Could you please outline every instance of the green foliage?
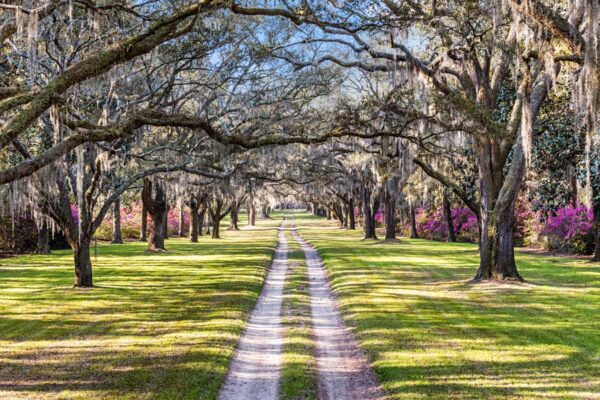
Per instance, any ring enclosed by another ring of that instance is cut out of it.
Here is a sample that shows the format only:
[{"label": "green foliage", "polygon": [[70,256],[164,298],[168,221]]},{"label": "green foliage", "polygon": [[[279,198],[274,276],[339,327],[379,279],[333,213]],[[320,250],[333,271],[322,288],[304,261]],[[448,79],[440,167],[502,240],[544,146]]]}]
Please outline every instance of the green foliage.
[{"label": "green foliage", "polygon": [[534,177],[530,194],[530,199],[533,209],[550,212],[566,206],[573,195],[569,174],[575,175],[578,167],[581,171],[581,165],[584,155],[584,144],[582,138],[583,132],[576,125],[574,112],[569,107],[569,99],[565,94],[551,96],[542,110],[538,123],[535,128],[537,139],[532,154],[532,163],[531,167]]},{"label": "green foliage", "polygon": [[[95,233],[95,237],[100,240],[112,240],[112,223],[102,223]],[[134,226],[130,225],[123,225],[121,228],[122,239],[136,239],[140,237],[140,232],[138,228]]]}]

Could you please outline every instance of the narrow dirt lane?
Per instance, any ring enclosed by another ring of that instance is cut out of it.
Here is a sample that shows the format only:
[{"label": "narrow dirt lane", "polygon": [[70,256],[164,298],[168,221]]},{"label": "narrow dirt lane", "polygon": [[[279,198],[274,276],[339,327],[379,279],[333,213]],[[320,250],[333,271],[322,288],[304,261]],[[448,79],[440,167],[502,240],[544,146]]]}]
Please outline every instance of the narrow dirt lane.
[{"label": "narrow dirt lane", "polygon": [[319,398],[323,400],[381,400],[385,399],[382,389],[354,335],[344,323],[333,295],[321,257],[313,246],[309,244],[293,229],[292,233],[304,252],[308,270],[313,326],[316,344],[319,386]]},{"label": "narrow dirt lane", "polygon": [[283,226],[279,230],[278,238],[279,242],[270,271],[268,272],[264,286],[251,317],[246,331],[243,335],[229,367],[228,374],[219,394],[218,400],[277,400],[279,395],[279,384],[281,368],[281,357],[283,337],[281,322],[282,296],[288,264],[288,248]]}]

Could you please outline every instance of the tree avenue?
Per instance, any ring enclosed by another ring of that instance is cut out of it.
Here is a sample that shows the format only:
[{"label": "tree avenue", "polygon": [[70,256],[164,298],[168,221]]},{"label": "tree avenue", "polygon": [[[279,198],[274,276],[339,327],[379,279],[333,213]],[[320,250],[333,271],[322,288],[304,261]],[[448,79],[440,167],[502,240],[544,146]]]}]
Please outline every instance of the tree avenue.
[{"label": "tree avenue", "polygon": [[[122,243],[121,210],[126,204],[143,206],[140,239],[148,242],[148,251],[168,251],[168,219],[171,212],[179,212],[178,234],[196,242],[206,233],[219,240],[221,221],[229,216],[231,230],[240,230],[239,213],[248,212],[248,225],[268,216],[271,208],[289,201],[306,205],[313,213],[336,220],[342,229],[364,229],[364,238],[397,241],[400,233],[417,238],[421,208],[439,207],[448,241],[460,240],[464,223],[454,223],[458,207],[473,217],[480,262],[473,280],[523,280],[514,258],[514,246],[522,242],[517,214],[525,202],[550,219],[560,207],[585,205],[592,210],[595,257],[600,257],[600,190],[598,146],[598,108],[600,84],[600,7],[596,1],[497,0],[463,1],[346,0],[238,1],[199,0],[107,1],[21,0],[0,5],[0,211],[14,220],[21,215],[35,220],[40,251],[47,252],[49,235],[60,233],[74,252],[75,286],[94,286],[90,248],[105,218],[113,217],[113,244]],[[545,151],[550,147],[564,152],[564,169]]]}]

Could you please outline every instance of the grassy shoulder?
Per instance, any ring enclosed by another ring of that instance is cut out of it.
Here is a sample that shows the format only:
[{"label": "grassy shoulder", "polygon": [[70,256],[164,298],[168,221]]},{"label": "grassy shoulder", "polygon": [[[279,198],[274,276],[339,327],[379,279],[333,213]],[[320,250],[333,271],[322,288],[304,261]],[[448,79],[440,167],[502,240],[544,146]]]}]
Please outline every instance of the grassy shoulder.
[{"label": "grassy shoulder", "polygon": [[265,221],[255,228],[234,232],[223,227],[221,241],[202,236],[199,243],[191,243],[185,238],[167,239],[165,253],[151,254],[145,252],[146,244],[133,242],[122,245],[98,245],[96,260],[92,251],[96,288],[89,290],[74,289],[71,251],[57,251],[48,256],[26,256],[0,260],[0,398],[25,399],[214,399],[226,372],[227,365],[257,298],[276,243],[276,221]]},{"label": "grassy shoulder", "polygon": [[281,399],[286,400],[308,400],[317,398],[317,372],[315,353],[315,344],[313,339],[308,276],[303,252],[288,230],[286,236],[290,251],[288,256],[289,264],[284,291],[283,316],[283,323],[285,330],[283,356],[283,365],[281,383]]},{"label": "grassy shoulder", "polygon": [[297,217],[303,236],[318,248],[326,264],[335,291],[339,296],[344,318],[355,330],[368,354],[381,381],[392,399],[541,399],[600,399],[600,265],[581,260],[517,253],[517,260],[521,273],[529,282],[522,284],[470,284],[478,263],[477,245],[461,243],[455,244],[406,239],[394,244],[362,240],[362,233],[338,230],[334,223],[303,214]]}]

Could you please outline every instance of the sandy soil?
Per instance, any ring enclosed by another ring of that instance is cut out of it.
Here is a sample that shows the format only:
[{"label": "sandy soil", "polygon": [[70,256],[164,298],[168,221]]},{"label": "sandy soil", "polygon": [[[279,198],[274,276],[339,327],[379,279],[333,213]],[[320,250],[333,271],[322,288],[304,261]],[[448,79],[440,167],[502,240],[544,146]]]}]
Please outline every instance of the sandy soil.
[{"label": "sandy soil", "polygon": [[276,400],[279,396],[279,384],[281,369],[281,355],[283,344],[283,335],[281,323],[282,296],[288,264],[288,248],[283,228],[279,228],[279,244],[271,267],[267,275],[265,283],[249,322],[246,330],[242,337],[229,367],[229,371],[218,397],[219,400]]},{"label": "sandy soil", "polygon": [[334,400],[380,400],[385,399],[384,393],[354,335],[344,323],[332,291],[329,282],[322,260],[316,249],[301,238],[294,229],[294,238],[301,246],[304,251],[309,275],[313,329],[316,342],[319,385],[319,398]]},{"label": "sandy soil", "polygon": [[[384,400],[385,396],[355,336],[343,322],[321,258],[316,250],[308,243],[292,228],[293,237],[300,245],[305,254],[308,271],[313,331],[317,353],[319,400]],[[259,299],[229,367],[228,373],[217,400],[275,400],[279,398],[279,386],[283,345],[282,310],[282,296],[288,264],[288,248],[283,227],[279,231],[279,245]]]}]

